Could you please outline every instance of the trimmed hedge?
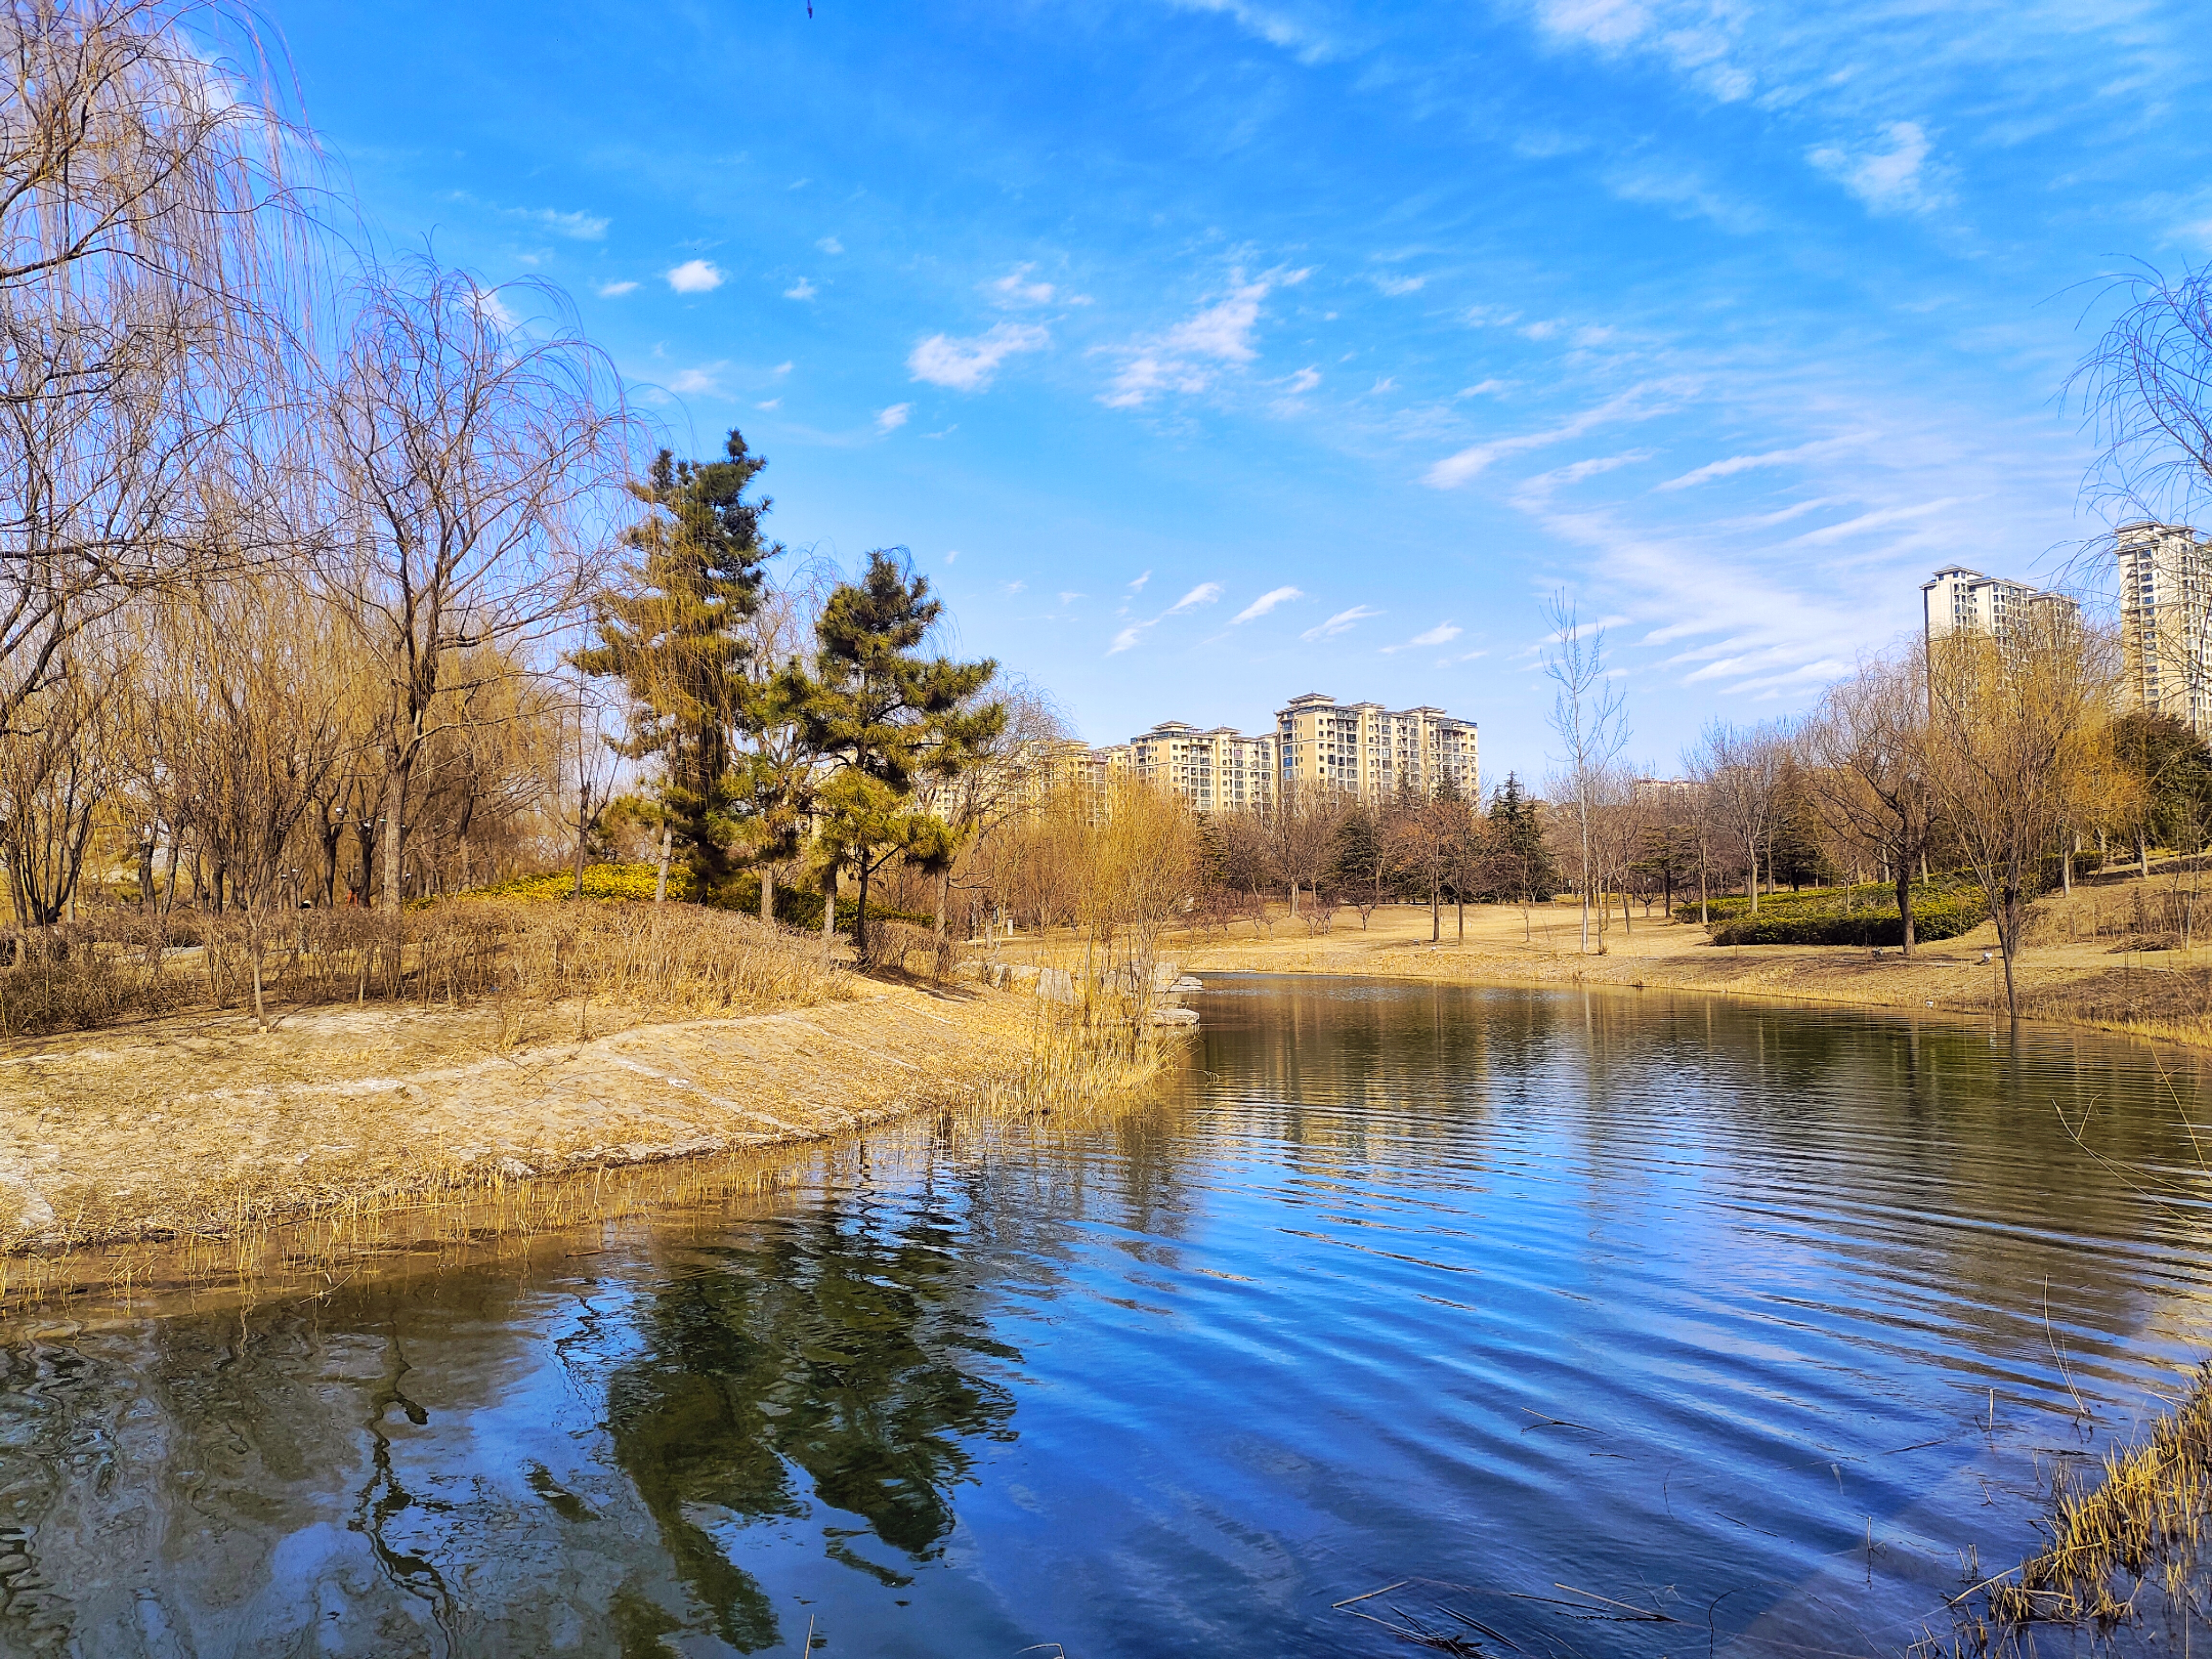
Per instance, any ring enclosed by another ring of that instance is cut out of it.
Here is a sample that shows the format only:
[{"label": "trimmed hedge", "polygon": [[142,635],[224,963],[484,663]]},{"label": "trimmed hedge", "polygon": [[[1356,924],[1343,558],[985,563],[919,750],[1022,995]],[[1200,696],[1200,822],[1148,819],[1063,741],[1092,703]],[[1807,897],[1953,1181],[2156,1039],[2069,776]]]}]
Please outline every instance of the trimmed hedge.
[{"label": "trimmed hedge", "polygon": [[[1709,930],[1715,945],[1762,945],[1775,944],[1896,946],[1903,943],[1903,920],[1893,905],[1886,909],[1869,907],[1846,912],[1832,908],[1813,910],[1802,907],[1783,911],[1763,906],[1759,916],[1746,915],[1713,923]],[[1979,889],[1964,888],[1915,894],[1913,908],[1916,941],[1927,942],[1952,938],[1966,933],[1986,919],[1988,907]]]}]

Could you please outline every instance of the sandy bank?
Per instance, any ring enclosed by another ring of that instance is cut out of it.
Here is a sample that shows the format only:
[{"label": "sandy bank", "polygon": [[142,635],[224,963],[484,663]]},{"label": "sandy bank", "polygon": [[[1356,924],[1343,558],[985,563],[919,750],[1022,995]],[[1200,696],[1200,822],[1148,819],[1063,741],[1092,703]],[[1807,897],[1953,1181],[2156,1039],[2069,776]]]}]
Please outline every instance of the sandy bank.
[{"label": "sandy bank", "polygon": [[853,979],[851,1000],[738,1018],[649,1021],[597,1006],[321,1008],[292,1013],[264,1034],[245,1014],[199,1014],[21,1044],[0,1059],[0,1249],[15,1251],[186,1235],[209,1235],[321,1211],[599,1166],[630,1164],[820,1139],[976,1095],[1018,1073],[1033,1053],[1040,1006],[1034,998],[967,988],[948,993]]},{"label": "sandy bank", "polygon": [[[1988,1015],[2005,1008],[2001,965],[1982,960],[1996,943],[1992,927],[1917,948],[1911,963],[1893,949],[1877,957],[1863,948],[1825,946],[1715,946],[1703,927],[1638,915],[1626,930],[1614,914],[1601,955],[1580,954],[1578,915],[1572,906],[1467,907],[1463,942],[1454,910],[1443,910],[1442,941],[1431,944],[1427,908],[1393,905],[1374,910],[1364,928],[1356,910],[1339,908],[1328,932],[1316,933],[1276,909],[1271,934],[1242,920],[1225,931],[1180,933],[1162,946],[1194,972],[1230,970],[1363,975],[1498,985],[1608,985],[1819,1003]],[[2030,945],[2016,962],[2024,1016],[2212,1047],[2212,949],[2115,952],[2115,939],[2093,932],[2100,905],[2108,926],[2132,896],[2128,883],[2116,882],[2039,904]],[[1028,941],[1008,948],[1049,958],[1053,944]]]}]

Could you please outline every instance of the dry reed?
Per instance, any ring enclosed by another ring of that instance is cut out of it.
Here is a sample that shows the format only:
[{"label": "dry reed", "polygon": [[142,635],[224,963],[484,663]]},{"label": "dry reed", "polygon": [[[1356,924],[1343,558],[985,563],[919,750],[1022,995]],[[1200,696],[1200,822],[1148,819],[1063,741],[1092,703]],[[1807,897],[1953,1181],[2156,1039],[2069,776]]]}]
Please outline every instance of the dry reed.
[{"label": "dry reed", "polygon": [[2173,1604],[2185,1601],[2196,1571],[2208,1508],[2212,1508],[2212,1362],[2206,1362],[2190,1391],[2139,1445],[2108,1453],[2094,1485],[2063,1470],[2055,1479],[2050,1547],[1987,1588],[1990,1617],[2000,1623],[2019,1626],[2036,1621],[2118,1623],[2136,1615],[2136,1597],[2146,1584],[2158,1583]]}]

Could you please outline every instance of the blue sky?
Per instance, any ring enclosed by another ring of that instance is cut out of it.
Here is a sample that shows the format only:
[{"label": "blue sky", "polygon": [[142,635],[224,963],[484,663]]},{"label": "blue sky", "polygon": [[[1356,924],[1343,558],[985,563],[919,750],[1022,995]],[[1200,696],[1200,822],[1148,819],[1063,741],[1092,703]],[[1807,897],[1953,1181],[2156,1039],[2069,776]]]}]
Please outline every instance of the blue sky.
[{"label": "blue sky", "polygon": [[2088,444],[2059,394],[2100,314],[2095,279],[2137,258],[2172,270],[2212,252],[2204,16],[2185,3],[1748,4],[1720,0],[1571,0],[1347,7],[1317,0],[1005,0],[999,4],[720,3],[278,3],[273,5],[307,110],[382,235],[501,280],[534,276],[560,285],[678,449],[707,452],[733,423],[766,455],[780,537],[849,564],[874,545],[907,544],[957,613],[960,641],[1046,685],[1086,738],[1111,742],[1166,717],[1256,728],[1299,691],[1442,706],[1481,722],[1486,778],[1546,770],[1543,597],[1566,586],[1625,677],[1636,753],[1664,769],[1706,716],[1760,719],[1803,708],[1838,667],[1917,623],[1919,581],[1950,560],[2033,580],[2100,526],[2080,494]]}]

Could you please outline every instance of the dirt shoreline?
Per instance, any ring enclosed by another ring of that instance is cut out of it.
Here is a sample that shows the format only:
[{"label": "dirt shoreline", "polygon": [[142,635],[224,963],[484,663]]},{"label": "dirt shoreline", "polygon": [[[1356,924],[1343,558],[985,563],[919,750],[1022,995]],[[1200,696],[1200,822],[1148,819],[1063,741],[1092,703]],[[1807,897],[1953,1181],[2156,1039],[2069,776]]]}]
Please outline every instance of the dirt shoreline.
[{"label": "dirt shoreline", "polygon": [[[1272,917],[1272,939],[1243,921],[1223,933],[1180,934],[1162,948],[1190,969],[1355,975],[1496,986],[1605,986],[1810,1004],[2002,1017],[2006,1003],[1992,927],[1918,947],[1909,963],[1894,949],[1796,945],[1716,946],[1699,926],[1638,916],[1626,930],[1615,913],[1599,955],[1579,952],[1579,913],[1571,907],[1468,906],[1463,944],[1454,910],[1443,911],[1441,941],[1430,942],[1431,915],[1425,907],[1389,905],[1375,910],[1364,928],[1357,911],[1340,908],[1322,933],[1281,912]],[[2042,902],[2032,939],[2015,962],[2024,1018],[2212,1048],[2212,949],[2124,951],[2092,928],[2100,903],[2108,915],[2127,893],[2116,884]]]},{"label": "dirt shoreline", "polygon": [[19,1258],[161,1241],[226,1238],[337,1211],[354,1219],[570,1174],[823,1141],[930,1109],[975,1103],[1018,1080],[1036,1054],[1041,1005],[1033,998],[966,988],[946,990],[853,979],[846,1000],[730,1018],[670,1019],[573,1004],[537,1008],[344,1006],[292,1011],[264,1034],[246,1013],[204,1012],[24,1042],[0,1058],[0,1255]]}]

